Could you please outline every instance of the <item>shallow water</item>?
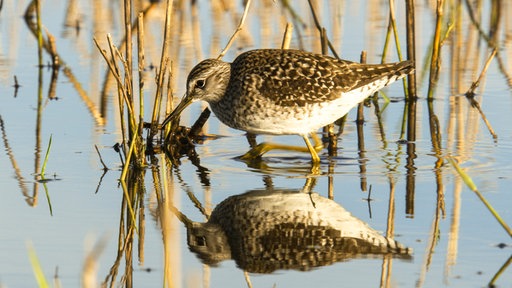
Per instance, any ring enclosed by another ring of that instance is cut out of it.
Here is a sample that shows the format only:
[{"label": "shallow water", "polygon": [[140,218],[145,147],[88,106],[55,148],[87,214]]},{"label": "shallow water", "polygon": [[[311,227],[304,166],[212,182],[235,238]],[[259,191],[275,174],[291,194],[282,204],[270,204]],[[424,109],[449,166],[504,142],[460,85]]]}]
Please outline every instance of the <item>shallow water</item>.
[{"label": "shallow water", "polygon": [[[45,277],[51,282],[55,276],[63,287],[79,287],[87,256],[96,242],[105,244],[92,272],[97,282],[132,283],[136,287],[161,287],[166,280],[175,287],[242,287],[252,283],[252,287],[343,287],[482,287],[493,281],[499,287],[511,287],[512,273],[506,264],[512,255],[510,238],[473,192],[468,189],[446,159],[439,168],[431,139],[427,95],[428,78],[418,78],[417,135],[414,144],[400,144],[404,105],[402,87],[398,82],[383,91],[393,100],[387,106],[379,99],[380,118],[376,116],[375,104],[365,108],[364,151],[359,151],[355,110],[351,111],[338,142],[337,157],[330,157],[322,150],[321,175],[310,175],[309,155],[290,152],[272,152],[264,157],[264,167],[251,167],[235,158],[247,151],[248,145],[243,132],[231,130],[212,117],[207,122],[206,133],[224,136],[195,146],[201,168],[184,156],[180,166],[171,168],[164,155],[157,155],[158,163],[145,170],[142,197],[136,209],[138,234],[133,239],[133,251],[120,255],[118,272],[113,281],[107,276],[116,262],[119,232],[129,219],[119,182],[121,163],[112,146],[121,140],[116,95],[111,87],[103,107],[100,99],[107,68],[92,40],[93,35],[106,47],[105,35],[110,32],[117,44],[122,36],[121,4],[116,1],[97,1],[93,4],[76,1],[42,1],[42,24],[55,36],[58,52],[91,100],[89,105],[78,93],[75,84],[61,71],[57,81],[56,100],[48,97],[51,69],[38,69],[37,42],[21,17],[29,1],[7,1],[0,12],[0,113],[2,128],[2,152],[0,156],[0,232],[0,287],[32,287],[37,285],[29,259],[29,246],[33,246]],[[409,257],[368,255],[357,255],[318,267],[281,269],[269,274],[253,270],[244,274],[240,260],[225,260],[212,267],[206,265],[189,249],[185,224],[173,212],[179,211],[191,221],[204,223],[215,207],[230,197],[267,189],[318,193],[324,199],[333,198],[335,204],[382,235],[387,235],[413,251]],[[443,63],[433,105],[440,127],[442,156],[453,155],[493,207],[509,225],[512,221],[510,205],[512,130],[510,123],[512,104],[510,77],[512,50],[512,24],[505,16],[512,8],[508,1],[503,1],[499,35],[500,55],[506,75],[494,59],[477,92],[477,100],[499,138],[493,139],[478,113],[462,95],[477,77],[489,52],[484,41],[476,52],[477,38],[466,38],[475,33],[463,4],[460,37],[459,54],[468,55],[465,68],[452,68],[454,38],[447,39],[442,55]],[[381,1],[334,2],[317,8],[335,47],[343,58],[357,61],[361,50],[368,50],[368,62],[379,63],[387,24],[387,4]],[[174,25],[185,31],[174,36],[171,53],[176,60],[174,86],[176,98],[184,94],[186,74],[194,64],[206,57],[215,57],[226,43],[244,9],[237,0],[226,12],[215,13],[209,3],[198,4],[199,35],[193,33],[194,8],[184,4],[181,22]],[[225,58],[231,61],[240,50],[280,46],[285,22],[292,19],[278,4],[256,1],[247,21],[247,28]],[[154,71],[148,67],[159,63],[164,10],[163,5],[152,8],[146,19],[146,103],[152,103]],[[417,67],[423,67],[432,37],[435,9],[417,0]],[[294,8],[308,28],[295,27],[303,36],[302,43],[295,33],[291,46],[318,52],[320,46],[306,2]],[[185,111],[180,123],[191,126],[204,106],[195,103]],[[268,137],[259,135],[258,140],[303,145],[299,136]],[[396,9],[400,40],[405,44],[404,7],[398,2]],[[47,182],[37,182],[50,137],[52,141],[46,173]],[[482,16],[484,31],[488,31],[490,1],[483,1]],[[103,160],[110,169],[105,174],[94,146],[98,146]],[[398,60],[392,48],[387,61]],[[14,75],[21,85],[15,94]],[[133,264],[133,276],[124,270]],[[99,111],[104,111],[105,118],[97,118]],[[45,52],[43,64],[51,60]],[[42,77],[42,86],[38,85],[39,72]],[[43,97],[38,104],[39,88]]]}]

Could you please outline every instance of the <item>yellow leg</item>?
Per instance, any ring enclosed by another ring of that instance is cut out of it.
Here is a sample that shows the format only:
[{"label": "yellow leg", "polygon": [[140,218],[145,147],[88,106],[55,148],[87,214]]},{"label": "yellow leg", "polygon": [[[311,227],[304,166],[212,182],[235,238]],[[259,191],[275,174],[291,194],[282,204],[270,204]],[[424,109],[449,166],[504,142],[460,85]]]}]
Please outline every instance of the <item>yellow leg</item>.
[{"label": "yellow leg", "polygon": [[[313,146],[309,140],[309,139],[306,134],[305,136],[304,134],[303,138],[310,153],[312,158],[312,162],[315,164],[320,163],[320,159],[316,151],[317,147],[313,147]],[[312,138],[318,138],[316,135]],[[316,139],[313,140],[316,142],[316,140]],[[315,145],[318,144],[316,143],[315,143]],[[313,136],[313,133],[312,134]]]},{"label": "yellow leg", "polygon": [[314,142],[314,148],[316,152],[320,152],[324,147],[322,142],[321,140],[316,133],[312,132],[310,135]]},{"label": "yellow leg", "polygon": [[265,142],[257,145],[244,154],[240,158],[244,160],[253,160],[261,156],[267,152],[271,150],[282,150],[302,152],[308,152],[311,154],[313,163],[319,163],[320,159],[317,153],[323,149],[323,145],[316,133],[310,133],[311,136],[314,142],[314,147],[311,143],[306,135],[302,136],[306,143],[307,147],[294,146],[271,143]]}]

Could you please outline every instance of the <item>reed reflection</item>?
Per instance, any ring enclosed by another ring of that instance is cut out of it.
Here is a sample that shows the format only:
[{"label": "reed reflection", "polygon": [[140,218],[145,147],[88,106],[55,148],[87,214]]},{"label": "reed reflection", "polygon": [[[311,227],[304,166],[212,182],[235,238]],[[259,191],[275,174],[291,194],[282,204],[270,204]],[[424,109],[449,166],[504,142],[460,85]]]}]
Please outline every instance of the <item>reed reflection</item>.
[{"label": "reed reflection", "polygon": [[257,273],[271,273],[277,270],[288,269],[307,271],[311,269],[357,258],[380,258],[387,254],[402,259],[411,259],[412,250],[392,239],[383,236],[363,221],[353,216],[339,204],[310,190],[312,185],[309,180],[304,189],[280,189],[269,186],[264,189],[249,190],[246,193],[229,197],[216,206],[206,223],[181,220],[187,226],[187,241],[189,248],[203,263],[214,266],[225,260],[233,259],[240,268],[248,272]]}]

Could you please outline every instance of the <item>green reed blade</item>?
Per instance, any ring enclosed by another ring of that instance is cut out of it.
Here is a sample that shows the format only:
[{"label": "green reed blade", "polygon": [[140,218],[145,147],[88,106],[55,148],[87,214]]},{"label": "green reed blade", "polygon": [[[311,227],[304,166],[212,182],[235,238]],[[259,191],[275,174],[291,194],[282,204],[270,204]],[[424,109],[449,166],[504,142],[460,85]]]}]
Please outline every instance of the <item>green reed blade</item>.
[{"label": "green reed blade", "polygon": [[40,287],[46,288],[50,286],[45,278],[43,271],[37,256],[34,248],[31,242],[28,242],[27,245],[28,254],[34,274],[35,277],[39,287]]},{"label": "green reed blade", "polygon": [[512,231],[510,228],[497,212],[478,190],[477,186],[474,183],[471,177],[466,173],[460,167],[454,158],[448,155],[447,159],[455,169],[464,182],[480,199],[504,229],[506,230],[510,237],[512,237]]},{"label": "green reed blade", "polygon": [[50,135],[50,137],[47,150],[45,156],[44,162],[43,162],[40,174],[41,174],[41,178],[44,179],[45,169],[46,171],[46,165],[48,161],[50,151],[52,142],[52,135]]}]

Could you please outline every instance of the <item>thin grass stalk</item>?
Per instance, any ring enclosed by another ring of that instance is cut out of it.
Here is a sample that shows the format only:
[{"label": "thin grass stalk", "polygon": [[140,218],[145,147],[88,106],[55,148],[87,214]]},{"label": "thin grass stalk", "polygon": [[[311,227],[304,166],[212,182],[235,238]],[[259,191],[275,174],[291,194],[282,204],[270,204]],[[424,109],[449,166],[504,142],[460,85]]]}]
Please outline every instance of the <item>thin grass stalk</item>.
[{"label": "thin grass stalk", "polygon": [[[99,47],[99,45],[95,38],[94,40],[100,52],[108,63],[109,67],[115,78],[117,80],[118,88],[120,115],[123,138],[123,143],[125,154],[127,150],[126,147],[127,138],[126,137],[124,121],[124,103],[128,109],[127,117],[129,122],[129,136],[132,143],[138,143],[138,141],[142,141],[138,135],[137,130],[135,115],[133,107],[133,102],[130,98],[131,91],[127,92],[130,86],[125,87],[119,73],[119,69],[115,61],[117,54],[117,56],[123,64],[125,71],[128,71],[128,65],[124,58],[117,48],[113,44],[110,34],[108,34],[107,38],[109,45],[111,56],[113,60],[110,62],[106,56],[106,52]],[[137,149],[135,159],[137,160],[144,161],[143,157],[138,157],[140,153]],[[130,165],[130,161],[126,161],[125,165]],[[129,75],[128,77],[131,82],[131,78]]]},{"label": "thin grass stalk", "polygon": [[395,41],[396,48],[398,57],[401,62],[403,58],[402,56],[400,43],[398,35],[398,31],[396,25],[396,20],[394,8],[395,7],[394,0],[389,0],[389,4],[390,8],[389,13],[390,11],[390,19],[394,37]]},{"label": "thin grass stalk", "polygon": [[282,42],[281,49],[289,49],[293,33],[293,24],[289,22],[288,22],[285,29],[285,33],[284,33]]},{"label": "thin grass stalk", "polygon": [[495,47],[492,42],[488,35],[483,30],[479,22],[476,18],[470,2],[468,1],[470,0],[465,0],[466,7],[468,11],[468,14],[469,18],[479,33],[480,36],[486,41],[488,45],[494,48],[496,48]]},{"label": "thin grass stalk", "polygon": [[[128,109],[128,116],[130,133],[134,133],[137,129],[136,123],[137,123],[135,114],[133,96],[133,92],[131,89],[131,85],[127,85],[125,84],[124,89],[125,93],[122,95]],[[127,60],[115,46],[113,48],[122,64],[125,72],[125,82],[130,82],[131,84],[133,78],[126,72],[129,69]],[[134,135],[130,134],[131,137],[128,139],[132,140],[133,136]]]},{"label": "thin grass stalk", "polygon": [[120,181],[125,181],[130,166],[132,156],[134,153],[135,148],[137,140],[136,142],[134,138],[134,140],[130,142],[130,144],[128,152],[126,156],[126,159],[125,164],[123,167],[122,173],[120,179]]},{"label": "thin grass stalk", "polygon": [[38,258],[35,250],[31,242],[26,243],[27,247],[30,262],[31,262],[32,269],[37,282],[39,288],[48,288],[49,286],[48,281],[47,281]]},{"label": "thin grass stalk", "polygon": [[[312,0],[308,0],[308,2],[313,18],[316,27],[321,36],[322,34],[322,29],[325,29],[321,25],[318,18],[316,13],[312,2],[310,1]],[[327,39],[326,40],[327,44],[334,56],[334,57],[339,59],[340,58],[331,42]]]},{"label": "thin grass stalk", "polygon": [[386,35],[383,47],[381,58],[381,64],[382,64],[386,63],[386,59],[388,52],[389,43],[391,38],[392,32],[392,19],[391,15],[388,15],[388,23]]},{"label": "thin grass stalk", "polygon": [[4,150],[10,160],[13,171],[14,169],[15,176],[14,176],[18,183],[18,186],[27,200],[30,198],[29,191],[26,184],[28,182],[24,178],[18,164],[12,149],[9,143],[3,119],[0,114],[0,129],[4,145]]},{"label": "thin grass stalk", "polygon": [[[364,132],[364,101],[358,104],[356,125],[357,129],[358,149],[359,163],[360,185],[361,191],[368,191],[367,186],[367,179],[366,175],[367,169],[366,162],[366,154]],[[361,51],[360,62],[364,64],[367,62],[367,55],[366,51]]]},{"label": "thin grass stalk", "polygon": [[152,141],[153,136],[156,134],[156,124],[158,121],[162,97],[163,83],[165,78],[166,68],[170,58],[166,55],[169,55],[169,49],[171,38],[171,31],[173,4],[173,0],[167,0],[166,10],[165,25],[161,56],[160,61],[160,70],[158,71],[157,82],[157,87],[153,109],[152,115],[151,122],[150,136],[148,141]]},{"label": "thin grass stalk", "polygon": [[512,230],[502,218],[499,214],[492,206],[484,197],[478,189],[474,183],[471,177],[460,167],[456,161],[452,156],[448,156],[447,158],[458,174],[462,179],[469,189],[473,191],[494,217],[509,235],[512,238]]},{"label": "thin grass stalk", "polygon": [[39,0],[34,0],[36,9],[36,15],[37,33],[38,53],[38,64],[39,68],[43,68],[43,54],[42,56],[43,44],[42,26],[41,19],[41,1]]},{"label": "thin grass stalk", "polygon": [[125,74],[127,77],[125,84],[128,91],[130,91],[129,95],[129,99],[133,106],[133,80],[132,82],[133,77],[132,56],[132,25],[131,20],[132,16],[132,9],[131,0],[124,0],[124,21],[126,40],[125,52],[126,66]]},{"label": "thin grass stalk", "polygon": [[[118,95],[124,92],[121,80],[119,76],[119,70],[115,61],[115,58],[110,59],[107,55],[105,50],[103,50],[95,37],[92,38],[98,50],[105,60],[109,68],[111,74],[113,75],[117,82],[118,91]],[[124,116],[123,114],[124,110],[124,106],[120,96],[118,100],[119,105],[118,106],[120,110],[120,120],[121,130],[123,142],[123,146],[125,146],[126,139],[125,130]],[[113,49],[111,42],[111,38],[110,34],[107,34],[107,40],[109,44],[110,52],[111,56],[115,55]]]},{"label": "thin grass stalk", "polygon": [[[407,52],[407,59],[414,61],[414,66],[416,62],[415,30],[415,0],[406,0],[406,18]],[[411,99],[417,98],[416,87],[416,72],[408,75],[407,78],[407,84],[408,90],[406,95]]]},{"label": "thin grass stalk", "polygon": [[[101,89],[101,101],[100,108],[102,117],[106,118],[107,107],[108,101],[108,96],[107,94],[109,90],[111,82],[112,82],[112,76],[107,70],[107,72],[104,78],[105,79]],[[145,9],[141,12],[145,15],[150,12],[153,8],[157,6],[159,3],[155,1],[148,1],[150,2]],[[126,34],[125,37],[120,41],[119,46],[121,50],[125,49],[126,41]],[[138,25],[135,24],[131,24],[132,30]]]},{"label": "thin grass stalk", "polygon": [[[392,28],[392,19],[389,15],[388,20],[388,25],[382,53],[381,58],[381,64],[387,63],[386,62],[386,57],[388,53],[389,41],[390,43]],[[375,93],[373,97],[377,98],[379,94],[382,95],[383,98],[386,104],[390,102],[390,99],[381,91],[379,91]]]},{"label": "thin grass stalk", "polygon": [[170,112],[174,108],[173,105],[174,96],[173,79],[173,71],[172,69],[173,65],[172,60],[171,62],[168,69],[169,70],[167,76],[168,74],[167,81],[167,92],[166,96],[167,102],[167,107],[166,112]]},{"label": "thin grass stalk", "polygon": [[[131,201],[133,197],[130,196],[128,192],[129,192],[128,189],[127,184],[125,180],[120,180],[120,181],[125,199],[126,197],[126,201],[129,211],[129,215],[130,213],[132,223],[135,223],[136,223],[136,218],[132,203],[132,201]],[[137,227],[133,224],[135,226],[135,230],[138,230]],[[127,165],[126,165],[124,166],[129,166]]]},{"label": "thin grass stalk", "polygon": [[49,155],[50,151],[52,142],[52,133],[50,136],[48,145],[45,156],[41,169],[40,175],[43,180],[45,179],[44,174],[45,176],[47,161],[48,163]]},{"label": "thin grass stalk", "polygon": [[[393,238],[395,234],[395,218],[396,212],[395,214],[396,209],[395,205],[396,185],[395,179],[389,174],[389,196],[387,212],[386,225],[386,237]],[[388,268],[381,271],[381,284],[387,284],[380,287],[390,287],[392,262],[392,257],[383,257],[383,267]],[[391,256],[390,254],[386,256]]]},{"label": "thin grass stalk", "polygon": [[[337,136],[334,132],[334,124],[332,123],[322,128],[325,135],[327,135],[328,143],[327,148],[329,157],[330,156],[337,156]],[[323,55],[327,55],[328,53],[329,47],[328,43],[329,41],[327,35],[326,29],[322,26],[321,33],[321,37],[320,37],[322,53]],[[313,12],[311,13],[314,13],[314,9]]]},{"label": "thin grass stalk", "polygon": [[171,282],[170,276],[171,274],[170,258],[167,251],[168,249],[167,240],[170,233],[170,228],[168,224],[169,217],[167,217],[168,211],[174,212],[174,210],[167,207],[172,206],[172,195],[169,190],[172,184],[167,182],[168,178],[167,171],[173,172],[167,167],[168,161],[165,161],[165,159],[169,160],[169,158],[165,157],[162,167],[164,169],[158,169],[158,166],[154,166],[152,169],[153,180],[155,193],[157,200],[159,214],[158,214],[161,225],[161,229],[164,246],[164,266],[163,281],[164,287],[169,287]]},{"label": "thin grass stalk", "polygon": [[97,287],[96,278],[97,271],[99,259],[100,256],[104,250],[107,244],[108,237],[107,233],[98,240],[92,248],[87,254],[85,258],[82,270],[81,281],[82,287],[87,288],[92,288]]},{"label": "thin grass stalk", "polygon": [[[315,23],[316,28],[320,33],[320,37],[322,54],[327,56],[329,48],[335,57],[339,59],[339,56],[334,47],[328,38],[327,33],[325,27],[321,26],[320,22],[315,11],[313,3],[309,0],[308,1],[309,7]],[[328,154],[331,156],[337,156],[337,136],[334,132],[334,124],[330,124],[322,128],[324,133],[328,135],[327,136],[329,141],[328,144]],[[347,115],[343,115],[340,126],[340,132],[342,129],[346,119]]]},{"label": "thin grass stalk", "polygon": [[493,50],[487,59],[481,72],[477,80],[473,82],[470,88],[466,93],[466,95],[474,95],[474,92],[477,87],[478,87],[481,81],[485,75],[491,62],[496,54],[497,54],[497,49],[493,49]]},{"label": "thin grass stalk", "polygon": [[[138,206],[137,204],[138,216],[137,236],[138,242],[137,240],[138,245],[137,249],[138,255],[138,266],[144,266],[144,254],[146,225],[145,224],[145,209],[144,202],[145,188],[143,178],[142,181],[136,181],[140,190],[137,194],[137,198]],[[153,163],[155,167],[158,163]]]},{"label": "thin grass stalk", "polygon": [[[34,165],[34,173],[38,173],[40,165],[41,149],[42,144],[42,139],[41,135],[42,131],[42,126],[43,104],[43,68],[39,66],[38,73],[38,78],[37,101],[37,110],[35,136],[35,147],[34,152],[35,150]],[[39,181],[34,181],[32,202],[28,204],[33,206],[37,205],[38,199],[38,193]]]},{"label": "thin grass stalk", "polygon": [[124,220],[125,215],[127,198],[123,196],[122,200],[119,219],[119,225],[117,241],[117,254],[114,263],[111,267],[109,273],[106,275],[101,287],[106,287],[110,280],[110,287],[114,287],[114,283],[117,276],[121,258],[125,248],[124,242],[125,236],[125,218]]},{"label": "thin grass stalk", "polygon": [[475,82],[473,82],[470,88],[466,93],[466,97],[470,102],[473,107],[477,109],[480,114],[490,133],[493,137],[495,139],[499,138],[498,137],[492,126],[488,120],[480,105],[478,101],[474,99],[474,91],[478,86],[484,75],[485,75],[490,63],[496,54],[497,49],[494,49],[491,54],[488,58],[478,78]]},{"label": "thin grass stalk", "polygon": [[500,268],[495,274],[489,282],[487,286],[488,287],[496,287],[496,285],[494,284],[506,269],[512,262],[512,254],[507,260]]},{"label": "thin grass stalk", "polygon": [[[394,0],[389,0],[389,4],[390,8],[389,12],[390,14],[390,20],[393,32],[397,54],[399,61],[403,60],[398,32],[396,25],[396,20],[394,8],[395,7]],[[407,93],[408,92],[407,85],[407,81],[404,77],[402,81],[404,89],[404,93],[406,96],[406,98],[408,98]]]},{"label": "thin grass stalk", "polygon": [[46,181],[42,181],[42,185],[44,190],[45,190],[45,194],[47,201],[49,209],[50,215],[51,216],[53,216],[53,211],[52,207],[51,200],[48,188],[47,189]]},{"label": "thin grass stalk", "polygon": [[434,36],[432,48],[432,54],[430,66],[429,84],[428,95],[427,97],[429,101],[432,101],[433,99],[434,88],[437,82],[440,65],[441,34],[443,18],[443,10],[444,0],[437,0],[436,13],[436,23]]},{"label": "thin grass stalk", "polygon": [[236,37],[241,31],[247,17],[249,9],[251,5],[251,0],[246,0],[245,5],[244,11],[236,30],[235,31],[230,38],[224,49],[221,52],[217,58],[217,59],[221,59],[227,52],[229,48],[230,48]]},{"label": "thin grass stalk", "polygon": [[142,129],[144,121],[144,75],[143,75],[145,63],[145,58],[144,43],[145,45],[144,36],[144,14],[139,12],[138,16],[137,27],[138,27],[137,31],[138,59],[138,67],[139,89],[139,133],[142,133]]}]

